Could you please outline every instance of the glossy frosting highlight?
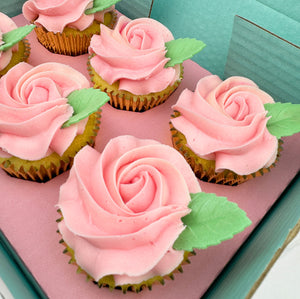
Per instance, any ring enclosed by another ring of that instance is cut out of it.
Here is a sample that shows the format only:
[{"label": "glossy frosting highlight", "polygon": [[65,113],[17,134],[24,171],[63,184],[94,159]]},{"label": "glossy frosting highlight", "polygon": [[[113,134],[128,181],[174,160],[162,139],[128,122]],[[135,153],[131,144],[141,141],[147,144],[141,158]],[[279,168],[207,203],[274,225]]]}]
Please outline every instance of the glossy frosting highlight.
[{"label": "glossy frosting highlight", "polygon": [[67,102],[67,96],[74,90],[85,88],[89,88],[90,84],[86,77],[76,70],[66,65],[52,62],[41,64],[35,67],[24,62],[18,64],[10,70],[0,80],[0,157],[7,157],[14,156],[28,160],[38,160],[54,152],[60,155],[69,147],[76,135],[82,133],[86,123],[86,119],[67,128],[62,129],[63,123],[69,119],[73,113],[73,109]]},{"label": "glossy frosting highlight", "polygon": [[[2,38],[3,34],[13,30],[17,28],[17,26],[12,19],[11,19],[7,16],[1,12],[0,13],[0,45],[4,43],[4,42]],[[14,52],[18,50],[18,45],[14,45],[12,48],[8,49],[5,51],[0,51],[0,70],[4,69],[9,63],[11,60],[13,52]]]},{"label": "glossy frosting highlight", "polygon": [[114,9],[114,6],[102,11],[98,12],[94,14],[85,15],[85,10],[93,7],[93,1],[89,0],[53,0],[49,1],[41,0],[29,0],[24,3],[23,8],[23,14],[26,19],[31,22],[32,20],[37,25],[41,25],[49,31],[56,33],[58,32],[62,33],[65,27],[68,27],[80,30],[81,31],[85,29],[91,25],[94,20],[101,22],[103,22],[105,13]]},{"label": "glossy frosting highlight", "polygon": [[257,85],[252,81],[246,78],[240,77],[232,77],[223,81],[217,76],[213,75],[202,78],[198,83],[194,92],[187,89],[183,91],[173,109],[180,112],[182,115],[171,120],[174,127],[186,136],[187,146],[200,157],[209,160],[215,160],[215,170],[217,172],[227,169],[231,170],[240,175],[246,175],[255,172],[264,167],[268,167],[275,161],[278,147],[278,142],[277,138],[269,133],[266,126],[268,118],[266,116],[267,112],[264,108],[264,103],[273,103],[274,101],[271,96],[259,89]]},{"label": "glossy frosting highlight", "polygon": [[139,283],[157,275],[165,275],[173,271],[183,261],[183,251],[176,251],[172,249],[172,245],[184,228],[181,217],[189,213],[188,204],[190,200],[190,193],[196,193],[201,191],[198,181],[183,157],[175,149],[152,140],[144,140],[129,136],[120,136],[111,140],[101,154],[91,147],[87,146],[76,155],[68,180],[60,189],[59,206],[64,218],[59,224],[59,229],[65,242],[74,250],[77,264],[93,277],[96,281],[107,275],[113,275],[116,285]]},{"label": "glossy frosting highlight", "polygon": [[165,47],[165,42],[169,41],[174,39],[172,33],[163,25],[157,21],[149,18],[142,18],[131,20],[121,15],[116,26],[113,30],[101,25],[101,35],[92,37],[89,53],[96,55],[91,60],[91,65],[102,78],[111,85],[118,81],[120,90],[125,90],[137,95],[145,95],[154,92],[158,92],[163,90],[174,83],[180,76],[180,66],[164,68],[164,66],[169,59],[165,57],[166,50]]}]

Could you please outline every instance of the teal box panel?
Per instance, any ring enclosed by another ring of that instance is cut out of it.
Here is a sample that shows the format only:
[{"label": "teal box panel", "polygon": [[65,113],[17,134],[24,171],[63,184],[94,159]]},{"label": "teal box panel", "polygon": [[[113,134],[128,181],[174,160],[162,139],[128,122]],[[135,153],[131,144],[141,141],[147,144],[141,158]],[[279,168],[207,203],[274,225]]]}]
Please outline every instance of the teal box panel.
[{"label": "teal box panel", "polygon": [[4,1],[2,0],[0,4],[0,11],[11,17],[15,16],[21,13],[22,11],[22,7],[25,0],[14,0]]},{"label": "teal box panel", "polygon": [[290,0],[286,1],[278,0],[258,0],[258,1],[283,14],[299,22],[300,22],[300,1],[298,0]]},{"label": "teal box panel", "polygon": [[151,17],[159,21],[169,28],[173,34],[175,38],[185,38],[183,37],[195,38],[204,42],[206,46],[201,52],[195,55],[192,59],[210,72],[218,75],[223,76],[227,52],[229,44],[235,11],[242,5],[242,2],[249,2],[249,0],[222,1],[216,0],[181,1],[165,0],[163,1],[155,0],[153,6]]},{"label": "teal box panel", "polygon": [[183,37],[193,37],[201,40],[207,44],[205,49],[193,57],[193,60],[213,73],[223,77],[224,73],[234,20],[235,15],[239,15],[255,23],[276,35],[300,47],[300,35],[298,19],[300,19],[300,5],[298,0],[291,0],[287,1],[277,0],[226,0],[228,1],[214,0],[182,1],[167,0],[161,1],[155,0],[153,6],[151,16],[166,25],[174,34],[176,38]]},{"label": "teal box panel", "polygon": [[[233,30],[228,55],[225,71],[225,77],[237,75],[248,77],[257,83],[260,87],[271,95],[276,101],[287,102],[300,103],[300,48],[296,45],[292,43],[241,17],[236,16],[234,22]],[[298,26],[300,33],[300,25],[296,21],[294,26]]]},{"label": "teal box panel", "polygon": [[148,17],[150,14],[151,9],[153,0],[122,0],[116,4],[116,9],[117,9],[122,13],[130,18],[133,18]]},{"label": "teal box panel", "polygon": [[[46,294],[42,290],[25,265],[3,233],[0,228],[0,279],[0,283],[4,283],[5,287],[8,291],[14,298],[31,299],[40,299],[47,298]],[[0,292],[0,298],[4,298],[4,294]]]}]

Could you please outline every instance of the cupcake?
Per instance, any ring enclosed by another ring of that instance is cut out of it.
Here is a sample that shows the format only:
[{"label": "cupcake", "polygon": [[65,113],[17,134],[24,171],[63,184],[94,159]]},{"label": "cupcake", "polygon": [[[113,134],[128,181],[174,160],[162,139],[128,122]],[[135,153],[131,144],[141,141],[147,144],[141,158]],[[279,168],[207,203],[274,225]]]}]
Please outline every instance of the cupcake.
[{"label": "cupcake", "polygon": [[59,1],[27,0],[23,6],[23,14],[26,19],[37,26],[35,29],[38,41],[46,48],[53,53],[75,56],[87,53],[92,34],[100,34],[100,23],[113,28],[116,21],[117,15],[113,5],[108,5],[98,4],[97,1],[85,0],[67,0]]},{"label": "cupcake", "polygon": [[[110,103],[113,107],[124,110],[141,112],[150,109],[163,103],[176,89],[180,83],[183,77],[183,70],[181,62],[198,52],[204,47],[203,43],[194,39],[178,40],[174,40],[172,33],[163,25],[154,19],[146,18],[142,18],[131,20],[121,15],[114,30],[108,28],[101,25],[101,35],[92,37],[89,51],[90,55],[89,60],[89,71],[94,87],[106,92],[111,98]],[[189,52],[188,56],[178,60],[172,54],[176,55]],[[178,50],[175,54],[172,50],[180,47],[189,48],[187,52]]]},{"label": "cupcake", "polygon": [[[260,176],[267,172],[273,167],[279,156],[281,149],[281,137],[290,135],[300,130],[299,117],[292,110],[299,111],[299,105],[275,103],[272,97],[262,90],[252,81],[243,77],[231,77],[223,81],[217,76],[213,75],[200,79],[194,92],[187,89],[182,92],[176,104],[172,107],[174,111],[170,124],[174,147],[183,155],[190,165],[198,178],[209,182],[232,185],[236,185],[255,177]],[[288,117],[294,118],[292,132],[276,132],[278,128],[287,126]],[[276,123],[280,114],[274,110],[282,111],[285,117],[277,128]],[[291,116],[285,112],[287,108]]]},{"label": "cupcake", "polygon": [[12,19],[0,12],[0,77],[7,73],[7,71],[20,62],[27,61],[30,54],[30,46],[28,41],[23,38],[33,30],[33,26],[26,26],[18,28]]},{"label": "cupcake", "polygon": [[119,136],[109,141],[102,153],[88,146],[84,147],[76,156],[68,179],[60,188],[58,207],[62,217],[58,221],[58,231],[62,237],[61,242],[65,247],[64,253],[71,256],[70,262],[76,264],[79,271],[84,273],[100,287],[106,286],[112,289],[131,290],[138,292],[145,288],[151,288],[154,283],[162,283],[166,277],[174,278],[173,274],[182,270],[182,265],[188,261],[189,254],[193,253],[194,248],[205,248],[215,245],[241,231],[251,223],[245,212],[239,209],[237,205],[213,194],[202,193],[196,177],[182,156],[173,148],[153,140],[138,139],[132,136]]},{"label": "cupcake", "polygon": [[[86,77],[71,67],[60,63],[45,63],[34,67],[23,61],[11,69],[0,80],[0,167],[10,175],[19,178],[40,182],[44,182],[65,171],[71,166],[74,156],[81,148],[87,144],[93,145],[99,126],[100,111],[97,109],[110,98],[105,93],[99,92],[95,95],[95,89],[89,88],[90,84]],[[92,91],[94,96],[85,96]]]}]

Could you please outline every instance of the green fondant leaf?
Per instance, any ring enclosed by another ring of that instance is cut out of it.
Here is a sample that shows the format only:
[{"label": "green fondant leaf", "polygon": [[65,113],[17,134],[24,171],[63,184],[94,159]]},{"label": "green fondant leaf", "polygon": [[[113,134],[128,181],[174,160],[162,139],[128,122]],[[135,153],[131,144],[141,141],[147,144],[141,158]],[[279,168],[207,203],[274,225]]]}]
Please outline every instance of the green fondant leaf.
[{"label": "green fondant leaf", "polygon": [[194,55],[202,50],[205,46],[205,44],[201,41],[195,39],[185,38],[183,39],[178,39],[167,42],[165,44],[167,51],[165,56],[171,59],[166,63],[165,67],[171,67],[177,64],[179,64],[186,60],[190,58]]},{"label": "green fondant leaf", "polygon": [[94,0],[93,3],[93,7],[86,10],[85,9],[85,14],[91,14],[104,10],[117,3],[121,1],[122,0]]},{"label": "green fondant leaf", "polygon": [[19,27],[9,32],[5,33],[2,35],[2,39],[4,42],[5,43],[0,46],[0,51],[4,51],[10,48],[16,44],[20,41],[26,36],[34,29],[35,25],[33,24],[29,25],[26,25],[22,27]]},{"label": "green fondant leaf", "polygon": [[95,112],[102,106],[110,99],[108,95],[98,89],[90,88],[85,89],[76,90],[71,93],[68,97],[68,103],[72,106],[74,111],[72,117],[67,121],[63,125],[63,127],[67,127],[87,117],[91,114]]},{"label": "green fondant leaf", "polygon": [[296,133],[300,132],[300,104],[282,103],[276,102],[278,103],[268,103],[264,105],[265,108],[268,112],[267,116],[271,116],[267,123],[267,127],[270,133],[278,138],[278,139],[284,136],[290,136]]},{"label": "green fondant leaf", "polygon": [[173,248],[177,250],[193,251],[194,248],[200,249],[204,249],[210,246],[216,245],[223,241],[231,238],[236,234],[242,231],[251,224],[251,222],[246,215],[246,213],[238,207],[236,203],[229,202],[225,197],[219,197],[214,194],[201,192],[195,194],[191,194],[191,201],[188,207],[191,209],[191,213],[183,217],[182,220],[186,227],[175,242]]}]

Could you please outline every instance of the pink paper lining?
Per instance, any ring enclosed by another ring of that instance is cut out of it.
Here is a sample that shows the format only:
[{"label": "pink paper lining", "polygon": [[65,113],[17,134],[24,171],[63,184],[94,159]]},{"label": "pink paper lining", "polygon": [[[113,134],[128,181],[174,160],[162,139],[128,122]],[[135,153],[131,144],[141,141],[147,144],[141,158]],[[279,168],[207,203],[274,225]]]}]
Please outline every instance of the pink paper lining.
[{"label": "pink paper lining", "polygon": [[[50,298],[124,298],[122,292],[116,290],[112,292],[105,288],[100,289],[91,282],[86,282],[84,274],[76,274],[76,266],[68,264],[69,257],[63,254],[64,247],[58,243],[60,236],[56,233],[57,227],[56,220],[59,216],[55,208],[58,198],[59,186],[66,180],[68,173],[63,174],[56,178],[44,184],[29,182],[12,178],[0,171],[0,188],[2,196],[0,202],[0,227],[43,289]],[[300,160],[299,154],[300,140],[300,134],[284,139],[284,149],[277,165],[270,173],[236,187],[224,186],[201,182],[202,191],[215,193],[221,196],[227,196],[229,200],[235,202],[246,211],[253,224],[242,233],[219,245],[205,250],[197,250],[197,255],[190,258],[192,264],[183,266],[184,272],[175,274],[175,281],[166,280],[165,286],[155,285],[152,291],[146,290],[139,294],[127,293],[126,298],[185,298],[197,299],[204,293],[238,249],[274,203],[299,170]],[[184,64],[184,80],[176,92],[163,104],[153,109],[143,113],[136,113],[117,110],[106,104],[103,109],[100,131],[96,141],[96,149],[101,151],[110,138],[120,135],[129,134],[142,138],[151,138],[171,146],[171,136],[169,130],[169,120],[172,112],[171,107],[177,100],[179,94],[185,87],[193,90],[198,80],[209,73],[190,60]],[[29,63],[35,65],[48,61],[55,61],[69,64],[88,77],[86,67],[87,55],[74,57],[52,54],[45,49],[36,41],[34,31],[28,36],[32,48]],[[19,26],[26,23],[21,15],[14,19]]]}]

